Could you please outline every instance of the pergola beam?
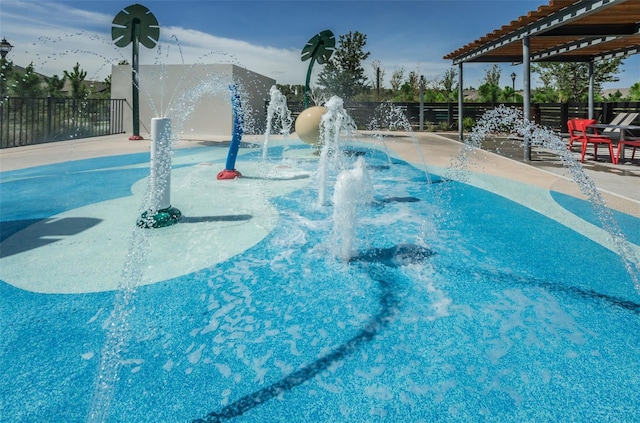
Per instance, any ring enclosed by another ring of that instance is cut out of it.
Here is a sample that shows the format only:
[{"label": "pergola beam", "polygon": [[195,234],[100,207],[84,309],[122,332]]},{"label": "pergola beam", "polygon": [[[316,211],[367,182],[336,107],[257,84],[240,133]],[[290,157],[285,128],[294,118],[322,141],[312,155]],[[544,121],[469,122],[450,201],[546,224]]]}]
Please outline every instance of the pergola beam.
[{"label": "pergola beam", "polygon": [[563,54],[604,43],[610,42],[619,39],[619,36],[602,36],[604,37],[592,38],[586,38],[567,43],[563,45],[554,47],[554,48],[538,52],[530,57],[533,62],[538,61],[547,60],[555,56]]},{"label": "pergola beam", "polygon": [[481,46],[469,52],[453,58],[453,64],[471,61],[480,56],[484,56],[483,61],[490,52],[499,48],[521,40],[527,36],[537,36],[541,34],[561,27],[573,21],[619,3],[623,3],[627,0],[584,0],[575,3],[557,12],[515,30]]},{"label": "pergola beam", "polygon": [[636,24],[599,24],[595,25],[577,25],[563,26],[550,30],[538,35],[539,37],[558,36],[597,36],[614,35],[621,36],[638,34],[640,29],[640,25]]}]

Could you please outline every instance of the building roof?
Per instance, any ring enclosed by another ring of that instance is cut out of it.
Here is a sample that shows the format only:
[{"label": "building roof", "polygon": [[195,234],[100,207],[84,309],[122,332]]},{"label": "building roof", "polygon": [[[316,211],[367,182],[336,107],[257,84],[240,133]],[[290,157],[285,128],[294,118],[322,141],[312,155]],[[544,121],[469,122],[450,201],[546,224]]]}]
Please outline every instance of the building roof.
[{"label": "building roof", "polygon": [[548,5],[544,5],[533,11],[444,56],[455,64],[467,62],[485,62],[496,63],[500,62],[521,63],[523,59],[523,39],[529,35],[529,52],[531,62],[547,61],[552,62],[584,62],[630,55],[640,52],[640,0],[550,0]]}]

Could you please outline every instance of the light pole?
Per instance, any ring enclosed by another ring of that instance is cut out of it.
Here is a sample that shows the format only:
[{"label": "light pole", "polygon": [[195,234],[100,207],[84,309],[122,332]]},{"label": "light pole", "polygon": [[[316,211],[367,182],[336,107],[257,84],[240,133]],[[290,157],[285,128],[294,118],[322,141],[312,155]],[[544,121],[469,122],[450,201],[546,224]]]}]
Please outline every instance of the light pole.
[{"label": "light pole", "polygon": [[419,127],[420,131],[424,131],[424,97],[425,83],[425,79],[423,75],[421,75],[419,81],[419,94],[420,108]]},{"label": "light pole", "polygon": [[517,74],[516,76],[515,72],[512,72],[510,76],[511,76],[512,82],[512,99],[515,103],[515,81]]}]

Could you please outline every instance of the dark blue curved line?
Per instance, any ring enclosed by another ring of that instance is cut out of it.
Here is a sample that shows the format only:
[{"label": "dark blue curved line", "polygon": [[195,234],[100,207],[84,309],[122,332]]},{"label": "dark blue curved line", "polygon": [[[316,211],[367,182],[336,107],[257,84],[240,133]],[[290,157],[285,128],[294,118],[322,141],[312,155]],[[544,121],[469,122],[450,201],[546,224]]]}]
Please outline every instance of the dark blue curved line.
[{"label": "dark blue curved line", "polygon": [[361,345],[372,340],[392,319],[399,301],[387,280],[378,280],[383,290],[380,299],[380,311],[366,322],[363,328],[353,337],[328,354],[273,384],[243,397],[219,411],[210,413],[205,418],[194,420],[193,423],[211,423],[220,422],[240,416],[254,408],[281,394],[286,392],[312,378],[329,367],[337,361],[344,359],[359,349]]}]

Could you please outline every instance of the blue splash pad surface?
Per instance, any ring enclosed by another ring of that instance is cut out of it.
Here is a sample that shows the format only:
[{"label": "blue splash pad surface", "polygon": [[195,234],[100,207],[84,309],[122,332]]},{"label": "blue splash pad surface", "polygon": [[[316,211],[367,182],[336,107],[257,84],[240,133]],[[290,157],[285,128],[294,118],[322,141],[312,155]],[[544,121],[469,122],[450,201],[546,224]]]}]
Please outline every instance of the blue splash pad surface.
[{"label": "blue splash pad surface", "polygon": [[[129,320],[131,337],[122,355],[122,367],[107,421],[273,421],[292,422],[315,421],[631,421],[640,419],[637,387],[640,383],[640,297],[615,254],[558,223],[502,197],[432,175],[433,184],[429,186],[423,173],[396,159],[391,166],[377,150],[362,150],[374,183],[376,202],[360,210],[358,233],[359,258],[348,264],[333,259],[328,252],[331,210],[314,206],[317,193],[313,186],[273,200],[280,212],[280,224],[266,239],[233,259],[182,277],[138,288]],[[4,283],[0,284],[1,364],[5,374],[0,383],[0,414],[12,421],[85,421],[116,293],[45,295],[22,291]],[[87,194],[85,179],[79,178],[64,186],[64,198],[88,202],[112,195],[126,195],[131,184],[141,177],[137,170],[117,173],[106,171],[94,174],[92,195]],[[20,220],[47,218],[56,213],[35,206],[19,205],[24,198],[10,195],[3,181],[2,211],[20,208]],[[36,168],[13,189],[37,191],[43,187]],[[111,159],[96,159],[76,166],[112,167]],[[67,164],[47,167],[46,172],[69,172]],[[176,249],[176,260],[198,251]],[[47,188],[51,200],[61,193]],[[99,181],[113,181],[120,190]],[[590,251],[588,259],[577,258]]]}]

